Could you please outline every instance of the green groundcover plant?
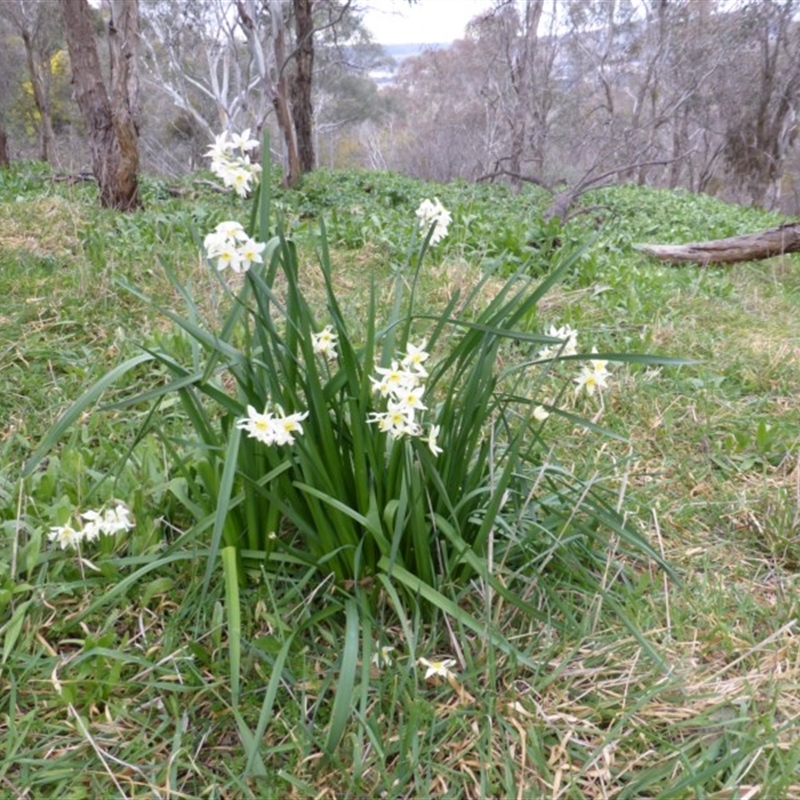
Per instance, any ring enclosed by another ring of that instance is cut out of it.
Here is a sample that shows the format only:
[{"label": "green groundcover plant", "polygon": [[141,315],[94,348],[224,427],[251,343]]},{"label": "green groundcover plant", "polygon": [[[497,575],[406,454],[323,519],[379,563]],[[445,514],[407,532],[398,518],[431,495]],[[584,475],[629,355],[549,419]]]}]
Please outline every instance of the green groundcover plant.
[{"label": "green groundcover plant", "polygon": [[[575,393],[601,396],[610,376],[609,361],[671,361],[626,354],[578,353],[576,332],[567,326],[540,333],[531,330],[538,303],[572,265],[579,252],[559,254],[545,278],[535,281],[522,269],[489,292],[489,273],[462,297],[455,293],[440,312],[418,312],[418,285],[427,250],[446,238],[450,215],[437,199],[421,201],[405,264],[396,270],[387,319],[379,319],[378,287],[372,283],[366,317],[354,331],[337,298],[324,223],[316,238],[325,302],[312,305],[304,291],[296,245],[270,214],[269,180],[258,183],[248,226],[234,220],[222,222],[203,239],[208,268],[217,270],[230,307],[219,329],[205,327],[195,298],[170,270],[170,278],[186,304],[186,315],[162,310],[184,333],[114,369],[65,413],[26,466],[30,473],[68,427],[112,383],[147,360],[157,363],[169,378],[115,407],[151,404],[148,427],[157,428],[159,404],[169,397],[179,397],[190,433],[179,438],[163,436],[171,458],[171,488],[193,520],[184,540],[206,543],[205,589],[222,560],[232,628],[241,588],[250,569],[287,570],[310,567],[329,577],[369,615],[388,597],[397,609],[420,602],[428,613],[446,613],[479,633],[486,627],[453,599],[452,589],[474,581],[534,617],[541,614],[530,600],[529,584],[545,569],[584,579],[603,568],[610,550],[660,559],[617,510],[614,488],[576,478],[549,457],[544,433],[553,419],[603,432],[570,410]],[[247,132],[230,141],[220,137],[210,152],[231,175],[230,185],[241,194],[270,171],[267,162],[248,173],[244,154],[253,144]],[[507,651],[514,649],[497,633],[489,633]]]}]

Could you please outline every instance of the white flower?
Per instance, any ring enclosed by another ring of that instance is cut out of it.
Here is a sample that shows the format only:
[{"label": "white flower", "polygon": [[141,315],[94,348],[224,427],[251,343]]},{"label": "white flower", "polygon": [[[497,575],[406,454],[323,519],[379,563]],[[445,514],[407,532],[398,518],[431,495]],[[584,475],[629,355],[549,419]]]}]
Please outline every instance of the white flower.
[{"label": "white flower", "polygon": [[293,444],[295,440],[295,435],[303,433],[301,422],[308,417],[308,412],[298,412],[287,416],[280,406],[276,406],[278,414],[274,414],[266,409],[262,414],[249,404],[247,410],[247,417],[237,420],[236,427],[246,431],[249,436],[269,446]]},{"label": "white flower", "polygon": [[[367,417],[368,423],[377,423],[379,431],[389,434],[392,439],[403,437],[421,437],[424,429],[417,419],[417,415],[428,410],[423,401],[425,390],[423,380],[428,376],[422,365],[429,355],[426,351],[410,342],[406,347],[406,352],[401,361],[393,360],[389,367],[375,366],[375,376],[369,376],[374,392],[387,400],[387,410],[369,413]],[[433,426],[425,440],[434,455],[438,455],[441,451],[436,442],[439,427]]]},{"label": "white flower", "polygon": [[312,335],[312,347],[314,353],[320,355],[329,360],[334,360],[337,356],[336,346],[338,337],[334,332],[332,326],[328,325],[321,331]]},{"label": "white flower", "polygon": [[372,423],[377,422],[379,430],[389,434],[393,440],[405,436],[418,436],[421,432],[418,424],[414,421],[413,416],[409,416],[407,409],[401,406],[395,405],[385,412],[373,412],[368,418],[368,422]]},{"label": "white flower", "polygon": [[242,152],[245,153],[258,146],[259,144],[258,140],[251,138],[251,133],[249,127],[240,134],[233,134],[230,144],[232,149],[238,149]]},{"label": "white flower", "polygon": [[252,179],[254,183],[259,182],[262,169],[261,165],[257,163],[249,163],[245,164],[250,171],[252,175]]},{"label": "white flower", "polygon": [[303,433],[302,425],[300,423],[308,417],[309,412],[299,412],[286,416],[280,406],[277,406],[280,416],[273,418],[273,424],[275,440],[275,444],[280,445],[293,444],[295,440],[294,435]]},{"label": "white flower", "polygon": [[245,241],[248,237],[243,226],[240,222],[233,220],[227,220],[218,224],[215,229],[215,233],[226,239],[237,241]]},{"label": "white flower", "polygon": [[407,370],[414,372],[421,377],[427,377],[427,374],[422,365],[429,357],[429,353],[409,342],[406,347],[406,355],[401,362],[403,367]]},{"label": "white flower", "polygon": [[48,539],[57,543],[62,550],[66,550],[69,548],[77,548],[83,538],[83,531],[77,530],[68,524],[66,525],[53,527],[48,535]]},{"label": "white flower", "polygon": [[416,374],[402,368],[397,361],[392,361],[390,368],[375,367],[375,372],[382,377],[383,380],[389,388],[389,393],[394,394],[416,386],[418,382],[418,378]]},{"label": "white flower", "polygon": [[[229,139],[226,131],[215,138],[214,144],[210,147],[206,154],[211,160],[211,171],[222,180],[225,186],[233,189],[239,196],[244,197],[249,193],[252,183],[257,182],[260,175],[260,166],[251,163],[246,156],[247,152],[258,145],[258,141],[250,137],[250,132],[248,128],[240,134],[235,134]],[[238,151],[242,155],[234,155],[234,151]]]},{"label": "white flower", "polygon": [[242,271],[242,266],[240,253],[237,247],[229,241],[223,245],[215,255],[217,259],[217,270],[221,271],[227,268],[231,268],[234,272],[238,272]]},{"label": "white flower", "polygon": [[443,451],[436,441],[440,430],[440,426],[432,425],[429,430],[428,435],[425,441],[433,455],[437,456]]},{"label": "white flower", "polygon": [[548,337],[561,340],[561,342],[552,346],[546,346],[539,351],[538,360],[546,360],[561,356],[569,356],[576,355],[577,351],[577,342],[578,332],[567,324],[559,328],[551,325],[546,334]]},{"label": "white flower", "polygon": [[114,509],[107,509],[103,515],[103,521],[101,526],[102,532],[108,535],[113,535],[120,532],[125,532],[130,530],[135,526],[130,518],[130,511],[119,502]]},{"label": "white flower", "polygon": [[391,666],[393,662],[393,659],[390,654],[395,651],[395,647],[386,645],[381,646],[376,642],[376,650],[373,654],[370,662],[380,669],[381,668]]},{"label": "white flower", "polygon": [[100,512],[92,510],[80,514],[80,517],[87,522],[83,527],[81,533],[81,538],[90,541],[96,540],[100,535],[105,533],[104,517]]},{"label": "white flower", "polygon": [[231,165],[225,167],[219,177],[221,177],[225,186],[233,188],[237,195],[245,198],[250,190],[250,184],[253,179],[253,174],[251,170],[242,167],[238,165]]},{"label": "white flower", "polygon": [[385,378],[380,379],[370,375],[370,380],[373,386],[373,390],[383,397],[388,397],[391,391],[391,387]]},{"label": "white flower", "polygon": [[595,370],[590,367],[583,367],[580,375],[575,379],[576,385],[576,394],[584,388],[588,396],[594,395],[596,391],[601,391],[608,387],[607,380],[609,376],[608,372],[604,370]]},{"label": "white flower", "polygon": [[63,549],[76,548],[84,541],[91,542],[97,539],[102,535],[112,535],[130,530],[135,526],[130,517],[130,512],[122,503],[117,503],[113,509],[107,509],[103,512],[92,510],[81,513],[80,517],[85,523],[79,530],[68,524],[52,528],[48,536],[51,541],[55,541]]},{"label": "white flower", "polygon": [[534,408],[533,412],[533,416],[537,421],[542,422],[548,418],[551,414],[541,405],[539,405]]},{"label": "white flower", "polygon": [[208,258],[214,258],[218,255],[220,251],[228,245],[228,238],[215,231],[205,236],[203,244]]},{"label": "white flower", "polygon": [[455,659],[447,659],[430,661],[424,658],[419,658],[417,663],[422,666],[426,667],[425,680],[435,677],[439,677],[448,678],[454,675],[449,668],[456,665]]},{"label": "white flower", "polygon": [[272,414],[265,410],[264,414],[259,412],[249,404],[247,407],[247,417],[239,420],[235,423],[237,428],[245,430],[250,437],[258,440],[267,445],[272,445],[275,439],[273,430],[272,419]]},{"label": "white flower", "polygon": [[426,410],[427,407],[422,403],[422,396],[424,391],[423,387],[419,386],[405,389],[397,393],[395,402],[398,408],[406,410],[409,415],[413,417],[415,411],[422,410]]},{"label": "white flower", "polygon": [[438,198],[434,198],[433,202],[426,198],[421,203],[415,212],[420,225],[424,234],[427,235],[431,227],[434,226],[430,239],[430,244],[434,245],[446,237],[449,225],[452,219],[450,214],[442,205]]},{"label": "white flower", "polygon": [[214,161],[218,161],[227,158],[230,148],[230,144],[227,131],[224,131],[215,138],[214,143],[208,150],[205,155]]},{"label": "white flower", "polygon": [[263,263],[262,253],[267,245],[249,237],[241,224],[237,221],[229,220],[218,224],[213,232],[208,234],[204,239],[204,249],[209,260],[217,259],[216,269],[220,271],[229,268],[236,272],[247,272],[253,263]]},{"label": "white flower", "polygon": [[249,237],[238,247],[239,265],[240,271],[247,271],[253,263],[263,263],[263,259],[261,254],[266,247],[265,243],[258,242]]},{"label": "white flower", "polygon": [[[594,372],[608,373],[607,367],[608,363],[608,360],[598,359],[591,359],[589,363]],[[594,354],[598,353],[596,347],[593,347],[591,352]]]}]

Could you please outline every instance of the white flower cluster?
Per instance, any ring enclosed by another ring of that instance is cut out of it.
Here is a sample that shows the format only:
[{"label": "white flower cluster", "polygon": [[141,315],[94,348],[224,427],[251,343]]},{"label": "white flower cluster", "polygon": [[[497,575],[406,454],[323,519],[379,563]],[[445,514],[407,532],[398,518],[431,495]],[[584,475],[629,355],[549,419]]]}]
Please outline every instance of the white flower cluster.
[{"label": "white flower cluster", "polygon": [[547,346],[541,349],[538,354],[538,360],[548,360],[562,356],[572,356],[577,354],[577,342],[578,332],[567,324],[558,328],[551,326],[545,335],[551,338],[561,340],[558,344]]},{"label": "white flower cluster", "polygon": [[277,445],[290,445],[295,443],[295,436],[303,433],[301,422],[308,417],[308,411],[286,415],[282,407],[276,404],[274,412],[270,411],[268,404],[263,414],[250,405],[247,406],[247,417],[236,421],[236,427],[246,431],[249,437],[254,438],[268,446]]},{"label": "white flower cluster", "polygon": [[[609,361],[602,359],[589,359],[588,364],[583,365],[579,376],[574,379],[576,384],[576,394],[584,390],[590,397],[608,387],[608,380],[610,373],[607,368]],[[548,360],[563,356],[575,356],[578,351],[577,346],[578,332],[566,324],[558,328],[551,326],[545,334],[551,338],[560,340],[560,343],[542,348],[538,353],[537,360]],[[541,405],[534,410],[534,417],[541,422],[550,415]],[[596,353],[597,349],[593,347],[592,353]]]},{"label": "white flower cluster", "polygon": [[336,359],[338,354],[336,349],[338,337],[334,332],[332,326],[328,325],[321,331],[312,335],[312,347],[314,353],[320,355],[327,360],[331,361]]},{"label": "white flower cluster", "polygon": [[250,138],[250,130],[246,129],[240,134],[235,134],[229,138],[226,130],[216,137],[214,143],[205,155],[211,159],[211,171],[222,180],[225,186],[234,190],[239,197],[246,197],[253,185],[258,182],[260,174],[260,165],[251,163],[247,154],[251,150],[260,144],[257,140]]},{"label": "white flower cluster", "polygon": [[[425,388],[423,382],[427,375],[423,365],[430,354],[408,342],[405,356],[399,361],[393,361],[389,368],[375,367],[376,375],[370,377],[374,391],[387,400],[387,410],[382,412],[372,412],[368,417],[368,423],[377,423],[380,430],[389,434],[392,439],[404,437],[423,437],[423,429],[417,418],[417,413],[427,409],[422,400]],[[433,454],[438,456],[442,451],[437,442],[439,426],[431,425],[424,440]]]},{"label": "white flower cluster", "polygon": [[[588,365],[584,365],[579,376],[575,378],[576,386],[575,393],[579,393],[583,388],[590,397],[596,392],[608,388],[608,379],[611,375],[607,369],[608,360],[598,359],[590,359]],[[591,352],[596,353],[596,347]]]},{"label": "white flower cluster", "polygon": [[[457,664],[456,659],[448,658],[429,660],[421,656],[416,662],[418,666],[425,668],[424,680],[428,681],[432,678],[444,678],[448,680],[456,677],[450,668]],[[381,645],[380,642],[375,642],[375,651],[372,656],[371,663],[380,670],[392,666],[395,658],[391,655],[396,649],[393,645]]]},{"label": "white flower cluster", "polygon": [[[417,658],[417,666],[425,668],[424,680],[428,681],[432,678],[443,678],[448,681],[455,679],[455,675],[450,668],[456,666],[456,660],[452,658],[445,658],[430,660],[426,658]],[[372,664],[379,669],[385,669],[392,666],[395,658],[391,655],[396,649],[391,645],[383,645],[379,642],[375,642],[375,651],[372,655]]]},{"label": "white flower cluster", "polygon": [[426,197],[421,203],[415,212],[421,228],[423,235],[427,236],[428,232],[433,224],[435,225],[430,240],[430,245],[435,245],[440,241],[447,236],[449,224],[452,220],[450,212],[446,210],[437,197],[432,201]]},{"label": "white flower cluster", "polygon": [[219,223],[213,232],[208,234],[204,239],[204,247],[209,260],[217,259],[217,270],[221,271],[229,267],[235,272],[239,273],[248,271],[253,263],[263,263],[262,253],[265,248],[265,244],[257,241],[248,236],[241,224],[236,221],[230,220]]},{"label": "white flower cluster", "polygon": [[113,508],[102,511],[87,511],[79,516],[86,522],[80,529],[68,524],[51,528],[48,538],[64,550],[71,548],[76,549],[84,542],[93,542],[102,535],[112,535],[131,530],[135,525],[130,517],[130,511],[123,505],[119,503]]}]

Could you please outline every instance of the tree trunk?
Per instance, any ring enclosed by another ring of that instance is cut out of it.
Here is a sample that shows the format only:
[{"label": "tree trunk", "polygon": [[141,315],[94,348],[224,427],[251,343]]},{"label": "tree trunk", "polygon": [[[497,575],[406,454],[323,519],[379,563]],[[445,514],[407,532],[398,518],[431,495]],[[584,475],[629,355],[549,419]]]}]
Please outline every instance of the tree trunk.
[{"label": "tree trunk", "polygon": [[278,125],[283,135],[286,152],[287,166],[284,182],[288,187],[295,187],[300,179],[301,171],[299,157],[289,101],[289,87],[285,69],[287,63],[285,37],[285,26],[279,0],[271,0],[270,6],[273,30],[273,50],[278,73],[277,79],[272,88],[272,102],[277,118]]},{"label": "tree trunk", "polygon": [[297,48],[295,54],[295,63],[290,86],[291,103],[300,169],[303,174],[312,171],[315,165],[313,130],[312,82],[314,55],[314,26],[312,14],[312,0],[293,0],[295,19]]},{"label": "tree trunk", "polygon": [[791,223],[760,232],[700,243],[690,243],[682,245],[661,245],[647,244],[635,245],[636,250],[660,260],[672,263],[693,262],[705,266],[712,264],[726,264],[759,260],[800,251],[800,223]]},{"label": "tree trunk", "polygon": [[135,205],[139,207],[138,186],[139,152],[138,147],[138,105],[139,89],[138,56],[139,21],[138,0],[110,0],[111,16],[108,29],[111,70],[111,104],[112,118],[119,147],[119,164],[118,169],[119,191],[126,197],[135,198]]},{"label": "tree trunk", "polygon": [[[49,75],[45,75],[43,65],[37,57],[29,30],[23,29],[21,34],[26,54],[26,60],[31,81],[34,103],[40,116],[39,133],[40,155],[41,160],[52,163],[53,159],[55,138],[52,126],[49,91]],[[49,63],[46,68],[49,70]]]},{"label": "tree trunk", "polygon": [[[532,82],[533,65],[537,44],[538,28],[543,9],[544,0],[525,0],[523,29],[518,52],[512,56],[510,67],[510,78],[514,93],[515,100],[510,122],[511,133],[509,171],[514,175],[521,175],[523,158],[527,141],[527,119],[530,103],[530,97]],[[522,185],[517,178],[512,177],[512,188],[517,193]]]},{"label": "tree trunk", "polygon": [[109,24],[109,37],[112,56],[112,96],[110,100],[103,80],[90,8],[86,0],[59,0],[72,70],[75,95],[85,123],[91,151],[93,172],[98,183],[101,204],[105,207],[128,211],[140,207],[138,188],[138,134],[133,115],[135,105],[130,93],[136,63],[138,7],[138,0],[115,0],[111,5],[111,18]]},{"label": "tree trunk", "polygon": [[8,154],[7,143],[7,137],[4,125],[2,120],[0,120],[0,168],[6,167],[9,165],[10,161]]},{"label": "tree trunk", "polygon": [[283,135],[286,152],[287,165],[283,183],[288,187],[295,187],[300,179],[301,172],[296,140],[295,140],[289,105],[286,95],[285,78],[277,83],[277,90],[272,99],[273,107],[276,113],[278,125]]},{"label": "tree trunk", "polygon": [[[273,65],[274,69],[270,69],[257,30],[257,12],[255,0],[235,0],[240,22],[247,39],[265,94],[269,99],[276,114],[277,123],[284,143],[286,166],[283,184],[290,187],[295,186],[299,180],[301,172],[295,129],[293,124],[289,98],[289,84],[286,73],[287,62],[284,18],[280,0],[270,0],[268,5],[271,29]],[[275,72],[274,79],[270,72]]]}]

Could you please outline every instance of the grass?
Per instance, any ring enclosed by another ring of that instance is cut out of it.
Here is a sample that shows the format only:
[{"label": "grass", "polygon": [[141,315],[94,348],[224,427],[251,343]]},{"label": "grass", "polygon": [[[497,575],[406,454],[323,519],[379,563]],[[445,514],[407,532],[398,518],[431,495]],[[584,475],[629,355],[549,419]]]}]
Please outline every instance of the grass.
[{"label": "grass", "polygon": [[[635,241],[687,241],[768,227],[775,217],[693,196],[624,187],[597,192],[591,201],[606,206],[604,222],[580,220],[563,234],[565,242],[597,237],[570,274],[527,323],[535,330],[568,322],[603,350],[644,351],[693,359],[683,367],[614,366],[614,385],[603,401],[576,408],[622,438],[598,436],[554,415],[547,423],[552,463],[599,484],[678,574],[673,581],[654,565],[621,557],[612,536],[602,557],[600,589],[589,591],[572,581],[568,562],[532,568],[526,598],[545,620],[534,620],[475,582],[450,588],[454,601],[513,642],[525,660],[511,658],[441,613],[429,620],[387,597],[383,609],[355,643],[346,592],[301,567],[280,577],[256,570],[241,589],[239,702],[233,700],[225,581],[217,573],[203,594],[202,538],[179,547],[182,480],[171,472],[164,444],[148,438],[123,470],[116,465],[147,419],[146,405],[85,414],[37,472],[21,482],[20,467],[65,407],[111,368],[140,353],[137,345],[168,337],[177,346],[190,346],[145,304],[119,288],[118,279],[141,287],[169,308],[182,303],[157,263],[161,259],[194,287],[209,325],[225,308],[197,255],[193,234],[247,208],[187,184],[188,199],[172,199],[157,182],[146,182],[147,211],[125,218],[96,209],[91,188],[54,185],[36,164],[0,173],[0,527],[0,698],[0,796],[17,797],[549,797],[800,797],[800,749],[795,732],[800,705],[800,649],[796,630],[800,523],[800,267],[793,257],[712,270],[649,263],[630,249]],[[348,322],[363,324],[370,274],[388,284],[420,198],[436,194],[455,215],[450,239],[437,248],[420,293],[434,309],[478,280],[486,263],[516,265],[532,254],[534,268],[546,269],[538,194],[513,198],[497,187],[425,186],[396,175],[319,173],[297,194],[277,197],[296,233],[307,290],[322,299],[323,289],[307,232],[320,212],[329,218],[335,279]],[[94,507],[116,496],[132,503],[137,529],[84,564],[50,547],[46,531],[74,506]],[[454,657],[456,682],[426,682],[415,662],[418,657]],[[376,641],[397,647],[393,667],[377,670],[368,657]],[[162,408],[163,424],[178,436],[184,424],[179,406]],[[143,364],[130,377],[156,387],[166,374]],[[132,392],[132,382],[102,396],[106,406]],[[342,682],[349,686],[352,713],[336,704]]]}]

